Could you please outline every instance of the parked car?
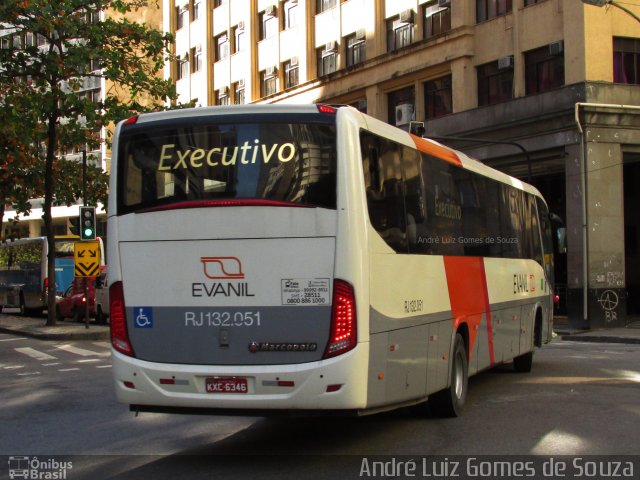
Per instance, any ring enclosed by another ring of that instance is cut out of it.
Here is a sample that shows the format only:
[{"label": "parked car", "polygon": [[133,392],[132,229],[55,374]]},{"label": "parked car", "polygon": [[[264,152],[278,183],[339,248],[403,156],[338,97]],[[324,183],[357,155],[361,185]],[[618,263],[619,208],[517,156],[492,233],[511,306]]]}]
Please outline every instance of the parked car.
[{"label": "parked car", "polygon": [[85,317],[85,304],[86,300],[84,292],[85,281],[88,281],[89,317],[95,317],[95,278],[91,277],[76,277],[63,295],[57,299],[56,308],[56,316],[59,321],[63,321],[66,318],[71,318],[75,321],[83,321]]}]

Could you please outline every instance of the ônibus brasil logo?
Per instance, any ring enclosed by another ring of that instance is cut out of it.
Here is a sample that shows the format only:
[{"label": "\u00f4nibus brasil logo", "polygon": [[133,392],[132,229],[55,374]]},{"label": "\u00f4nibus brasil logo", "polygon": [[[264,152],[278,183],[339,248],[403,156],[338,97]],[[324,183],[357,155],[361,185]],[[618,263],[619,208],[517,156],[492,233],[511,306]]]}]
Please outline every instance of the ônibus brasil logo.
[{"label": "\u00f4nibus brasil logo", "polygon": [[40,459],[38,457],[20,456],[10,456],[8,460],[9,476],[10,479],[22,478],[25,479],[48,479],[63,480],[67,479],[68,470],[73,469],[73,462],[67,461],[60,461],[52,458]]}]

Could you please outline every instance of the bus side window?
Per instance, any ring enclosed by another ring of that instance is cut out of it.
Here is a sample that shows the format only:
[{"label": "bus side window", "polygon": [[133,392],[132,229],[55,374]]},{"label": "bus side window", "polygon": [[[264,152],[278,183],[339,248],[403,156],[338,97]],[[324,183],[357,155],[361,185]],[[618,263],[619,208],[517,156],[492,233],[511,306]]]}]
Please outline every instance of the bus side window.
[{"label": "bus side window", "polygon": [[404,201],[404,193],[400,145],[366,132],[361,133],[361,147],[363,158],[363,167],[369,217],[372,225],[389,246],[399,253],[408,253]]}]

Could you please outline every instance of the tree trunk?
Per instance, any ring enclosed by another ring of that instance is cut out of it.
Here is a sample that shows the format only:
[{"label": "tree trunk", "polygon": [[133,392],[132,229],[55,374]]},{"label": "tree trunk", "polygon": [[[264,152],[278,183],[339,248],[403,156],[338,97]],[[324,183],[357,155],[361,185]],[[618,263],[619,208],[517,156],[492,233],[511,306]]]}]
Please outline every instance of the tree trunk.
[{"label": "tree trunk", "polygon": [[48,312],[46,326],[56,326],[56,290],[55,267],[55,239],[53,226],[52,213],[53,198],[55,190],[55,180],[53,176],[53,164],[55,156],[56,138],[57,134],[56,125],[58,118],[56,113],[52,113],[49,117],[48,121],[47,142],[47,151],[45,169],[45,191],[43,211],[43,216],[48,248],[48,267],[47,276],[48,280],[47,295],[47,308]]}]

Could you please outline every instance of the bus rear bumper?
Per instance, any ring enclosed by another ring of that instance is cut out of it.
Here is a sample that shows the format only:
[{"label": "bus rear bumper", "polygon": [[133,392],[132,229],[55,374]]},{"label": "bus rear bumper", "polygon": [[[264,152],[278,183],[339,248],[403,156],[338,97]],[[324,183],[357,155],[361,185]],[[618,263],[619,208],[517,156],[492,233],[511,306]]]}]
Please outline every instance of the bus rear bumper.
[{"label": "bus rear bumper", "polygon": [[[139,411],[228,414],[236,411],[240,414],[251,415],[250,411],[269,412],[300,410],[305,411],[346,411],[366,408],[367,395],[368,343],[363,343],[347,353],[334,358],[311,363],[287,365],[248,366],[175,365],[152,363],[125,356],[112,350],[113,368],[116,394],[119,401],[130,405],[132,410]],[[207,392],[216,378],[227,382],[232,379],[230,387],[244,391],[223,393]],[[184,412],[185,408],[199,411]]]}]

